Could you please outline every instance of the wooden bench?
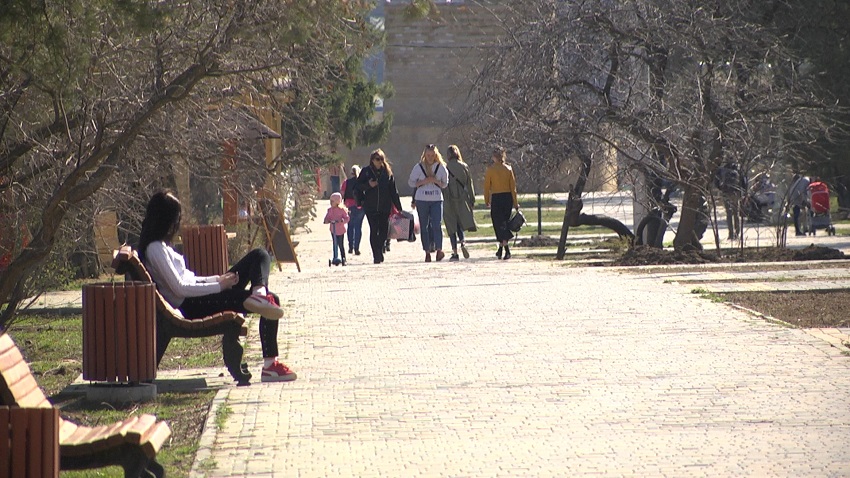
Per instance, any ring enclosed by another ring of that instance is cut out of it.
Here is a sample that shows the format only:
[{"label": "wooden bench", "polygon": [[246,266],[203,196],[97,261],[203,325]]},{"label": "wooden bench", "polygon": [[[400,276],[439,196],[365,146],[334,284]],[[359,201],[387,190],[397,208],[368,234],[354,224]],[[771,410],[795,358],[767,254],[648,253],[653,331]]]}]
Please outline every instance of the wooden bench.
[{"label": "wooden bench", "polygon": [[[216,336],[234,332],[241,336],[247,336],[247,329],[244,316],[234,311],[221,312],[210,316],[198,319],[186,319],[165,300],[157,290],[156,295],[156,362],[158,366],[172,338],[176,337],[191,338]],[[126,275],[131,280],[154,283],[150,275],[136,253],[130,246],[124,246],[115,252],[112,266],[117,273]],[[229,370],[235,364],[228,364],[229,359],[225,355],[225,362]],[[241,365],[241,352],[238,357],[237,370]]]},{"label": "wooden bench", "polygon": [[[81,426],[69,421],[59,418],[58,429],[51,431],[50,426],[31,427],[38,431],[26,434],[29,443],[16,442],[14,446],[32,448],[54,445],[58,431],[59,467],[63,470],[89,469],[110,466],[122,466],[126,477],[156,476],[161,478],[165,475],[163,467],[154,459],[171,434],[169,426],[152,415],[143,414],[109,425],[94,427]],[[10,408],[10,412],[19,409],[55,409],[39,387],[20,351],[8,334],[3,333],[0,337],[0,405]],[[7,458],[0,454],[0,462],[12,463]],[[2,427],[2,415],[0,415],[0,427]],[[16,422],[10,422],[12,428]],[[15,472],[11,476],[20,476]],[[20,418],[16,423],[23,423]],[[4,451],[0,444],[0,452]]]}]

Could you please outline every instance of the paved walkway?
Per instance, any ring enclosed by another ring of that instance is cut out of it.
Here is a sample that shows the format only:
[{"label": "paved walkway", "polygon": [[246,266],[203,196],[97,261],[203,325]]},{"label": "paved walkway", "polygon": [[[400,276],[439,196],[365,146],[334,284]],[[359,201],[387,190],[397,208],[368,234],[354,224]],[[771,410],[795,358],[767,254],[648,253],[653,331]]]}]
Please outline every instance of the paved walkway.
[{"label": "paved walkway", "polygon": [[[694,285],[656,275],[637,275],[607,268],[572,268],[515,255],[510,261],[496,261],[491,248],[473,250],[469,261],[424,264],[418,244],[394,244],[383,265],[373,265],[366,244],[347,267],[327,267],[331,243],[325,226],[313,223],[312,232],[297,235],[301,273],[290,263],[272,274],[272,287],[290,303],[280,339],[285,361],[300,374],[296,382],[223,388],[217,395],[191,476],[221,477],[434,476],[469,477],[568,476],[850,476],[850,358],[843,348],[805,331],[778,326],[690,293]],[[258,358],[259,344],[253,326],[248,349]],[[215,417],[224,409],[230,410],[220,429],[214,425]],[[259,358],[251,362],[257,376]]]}]

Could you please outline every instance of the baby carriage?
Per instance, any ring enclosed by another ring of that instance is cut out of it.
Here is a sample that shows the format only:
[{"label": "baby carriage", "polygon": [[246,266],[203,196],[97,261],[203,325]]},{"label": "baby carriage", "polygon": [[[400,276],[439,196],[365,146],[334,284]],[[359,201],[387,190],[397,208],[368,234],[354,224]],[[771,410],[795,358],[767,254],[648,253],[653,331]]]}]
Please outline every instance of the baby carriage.
[{"label": "baby carriage", "polygon": [[828,235],[835,235],[835,229],[831,222],[830,209],[830,199],[829,188],[825,183],[818,181],[813,181],[808,187],[809,213],[809,224],[808,231],[810,235],[815,235],[818,229],[825,229]]}]

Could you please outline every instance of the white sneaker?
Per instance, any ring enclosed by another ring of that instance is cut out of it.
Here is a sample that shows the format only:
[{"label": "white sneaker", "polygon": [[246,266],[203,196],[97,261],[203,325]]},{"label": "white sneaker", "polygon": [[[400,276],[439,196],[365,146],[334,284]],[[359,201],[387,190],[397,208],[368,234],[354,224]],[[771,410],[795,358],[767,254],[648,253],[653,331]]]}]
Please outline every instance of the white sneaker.
[{"label": "white sneaker", "polygon": [[275,301],[271,294],[264,296],[257,294],[253,294],[242,303],[246,310],[259,314],[262,317],[272,320],[279,320],[283,315],[283,311]]}]

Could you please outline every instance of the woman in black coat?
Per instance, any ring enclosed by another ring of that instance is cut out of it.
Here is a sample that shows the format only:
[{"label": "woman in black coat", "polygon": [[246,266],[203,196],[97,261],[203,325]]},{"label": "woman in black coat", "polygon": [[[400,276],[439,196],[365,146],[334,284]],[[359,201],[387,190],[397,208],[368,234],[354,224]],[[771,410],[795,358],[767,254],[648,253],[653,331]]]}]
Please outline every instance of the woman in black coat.
[{"label": "woman in black coat", "polygon": [[384,259],[383,252],[388,233],[389,219],[393,206],[399,211],[403,211],[390,165],[385,154],[380,148],[370,154],[370,164],[362,168],[357,183],[358,190],[361,195],[360,201],[370,226],[370,243],[375,264],[382,263]]}]

